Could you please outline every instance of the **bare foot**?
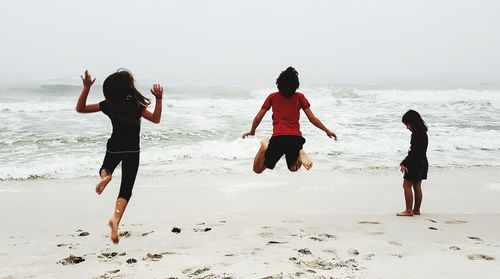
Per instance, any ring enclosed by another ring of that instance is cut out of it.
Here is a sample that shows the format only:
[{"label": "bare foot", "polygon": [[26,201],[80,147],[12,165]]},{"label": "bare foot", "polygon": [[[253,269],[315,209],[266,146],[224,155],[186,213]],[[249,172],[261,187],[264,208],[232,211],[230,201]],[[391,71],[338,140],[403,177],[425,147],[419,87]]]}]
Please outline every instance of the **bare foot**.
[{"label": "bare foot", "polygon": [[402,212],[395,214],[398,216],[409,216],[407,217],[413,216],[413,213],[409,211],[402,211]]},{"label": "bare foot", "polygon": [[108,184],[111,181],[112,177],[111,175],[104,175],[101,180],[96,186],[96,193],[100,195],[103,192],[105,188]]},{"label": "bare foot", "polygon": [[413,210],[413,215],[421,215],[420,212],[421,211],[417,211]]},{"label": "bare foot", "polygon": [[117,221],[113,218],[111,218],[108,223],[111,229],[111,239],[114,244],[118,244],[119,243],[119,239],[118,226]]},{"label": "bare foot", "polygon": [[295,172],[297,171],[301,168],[302,164],[303,163],[299,160],[301,159],[297,159],[296,163],[290,166],[289,169],[290,171]]},{"label": "bare foot", "polygon": [[309,158],[303,149],[302,148],[299,152],[299,159],[303,166],[308,170],[312,169],[313,163]]}]

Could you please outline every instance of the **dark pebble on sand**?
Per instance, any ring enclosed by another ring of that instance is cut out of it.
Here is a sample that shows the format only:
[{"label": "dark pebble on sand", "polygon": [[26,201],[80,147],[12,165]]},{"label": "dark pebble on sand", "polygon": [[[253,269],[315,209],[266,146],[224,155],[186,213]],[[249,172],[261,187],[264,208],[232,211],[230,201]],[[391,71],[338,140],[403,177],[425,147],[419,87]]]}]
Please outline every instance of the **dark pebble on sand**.
[{"label": "dark pebble on sand", "polygon": [[266,244],[268,245],[275,244],[283,244],[288,242],[271,241],[270,241]]},{"label": "dark pebble on sand", "polygon": [[479,241],[483,241],[481,238],[473,236],[471,236],[467,238],[470,238],[468,239]]},{"label": "dark pebble on sand", "polygon": [[71,265],[80,263],[86,260],[82,257],[70,255],[70,256],[57,262],[63,265]]},{"label": "dark pebble on sand", "polygon": [[176,227],[174,227],[171,232],[174,233],[180,233],[181,231],[181,229]]},{"label": "dark pebble on sand", "polygon": [[155,231],[150,231],[148,232],[142,233],[141,236],[143,237],[148,235],[154,232]]},{"label": "dark pebble on sand", "polygon": [[89,232],[82,232],[77,236],[88,236],[89,234]]},{"label": "dark pebble on sand", "polygon": [[128,264],[132,264],[137,263],[137,260],[133,258],[131,258],[126,261]]},{"label": "dark pebble on sand", "polygon": [[129,231],[124,231],[119,233],[120,237],[125,238],[127,238],[131,236],[131,232]]},{"label": "dark pebble on sand", "polygon": [[207,232],[213,229],[210,228],[208,227],[206,228],[202,231]]},{"label": "dark pebble on sand", "polygon": [[433,227],[428,227],[428,229],[433,230],[439,230],[437,228]]}]

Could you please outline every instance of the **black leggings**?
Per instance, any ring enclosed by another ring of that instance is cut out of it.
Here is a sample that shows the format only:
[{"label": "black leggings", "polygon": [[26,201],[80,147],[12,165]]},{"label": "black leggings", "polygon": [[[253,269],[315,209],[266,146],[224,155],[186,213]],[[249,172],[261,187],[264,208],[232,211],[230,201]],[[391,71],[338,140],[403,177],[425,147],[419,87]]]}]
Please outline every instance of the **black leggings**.
[{"label": "black leggings", "polygon": [[121,162],[122,170],[122,176],[119,195],[118,194],[118,198],[122,198],[128,201],[132,195],[132,191],[135,181],[139,165],[139,152],[114,153],[106,152],[103,163],[100,169],[99,173],[101,176],[101,172],[104,168],[108,173],[112,174],[119,163]]}]

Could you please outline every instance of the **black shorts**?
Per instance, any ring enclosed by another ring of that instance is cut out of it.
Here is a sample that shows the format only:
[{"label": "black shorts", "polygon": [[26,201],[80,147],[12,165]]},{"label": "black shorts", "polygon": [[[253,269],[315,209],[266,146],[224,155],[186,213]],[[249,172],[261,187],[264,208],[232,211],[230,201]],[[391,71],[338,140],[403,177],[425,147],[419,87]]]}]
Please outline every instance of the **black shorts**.
[{"label": "black shorts", "polygon": [[411,161],[407,162],[407,164],[408,172],[404,174],[404,179],[412,181],[424,180],[427,179],[428,167],[428,162],[426,158],[422,158],[424,159],[420,159],[413,161]]},{"label": "black shorts", "polygon": [[118,196],[119,198],[123,198],[128,201],[130,199],[138,170],[139,164],[139,158],[140,152],[139,151],[135,152],[124,152],[120,153],[106,152],[103,163],[99,171],[100,176],[103,168],[112,174],[119,163],[121,162],[122,170],[122,175],[119,195]]},{"label": "black shorts", "polygon": [[295,136],[284,135],[280,136],[274,136],[270,139],[268,147],[265,154],[265,159],[264,164],[266,168],[273,169],[282,156],[285,155],[286,160],[288,168],[295,164],[299,155],[299,151],[302,149],[305,139],[301,136]]}]

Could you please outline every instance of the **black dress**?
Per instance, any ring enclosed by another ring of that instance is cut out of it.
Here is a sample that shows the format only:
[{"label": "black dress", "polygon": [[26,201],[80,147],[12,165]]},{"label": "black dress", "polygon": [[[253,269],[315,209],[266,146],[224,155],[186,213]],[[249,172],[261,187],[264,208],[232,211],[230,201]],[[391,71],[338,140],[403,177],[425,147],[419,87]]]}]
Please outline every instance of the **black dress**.
[{"label": "black dress", "polygon": [[427,179],[428,167],[428,161],[426,155],[428,144],[428,137],[426,132],[419,133],[412,133],[411,140],[411,144],[410,149],[407,156],[400,164],[408,168],[408,172],[404,174],[404,179],[412,181],[415,181]]}]

